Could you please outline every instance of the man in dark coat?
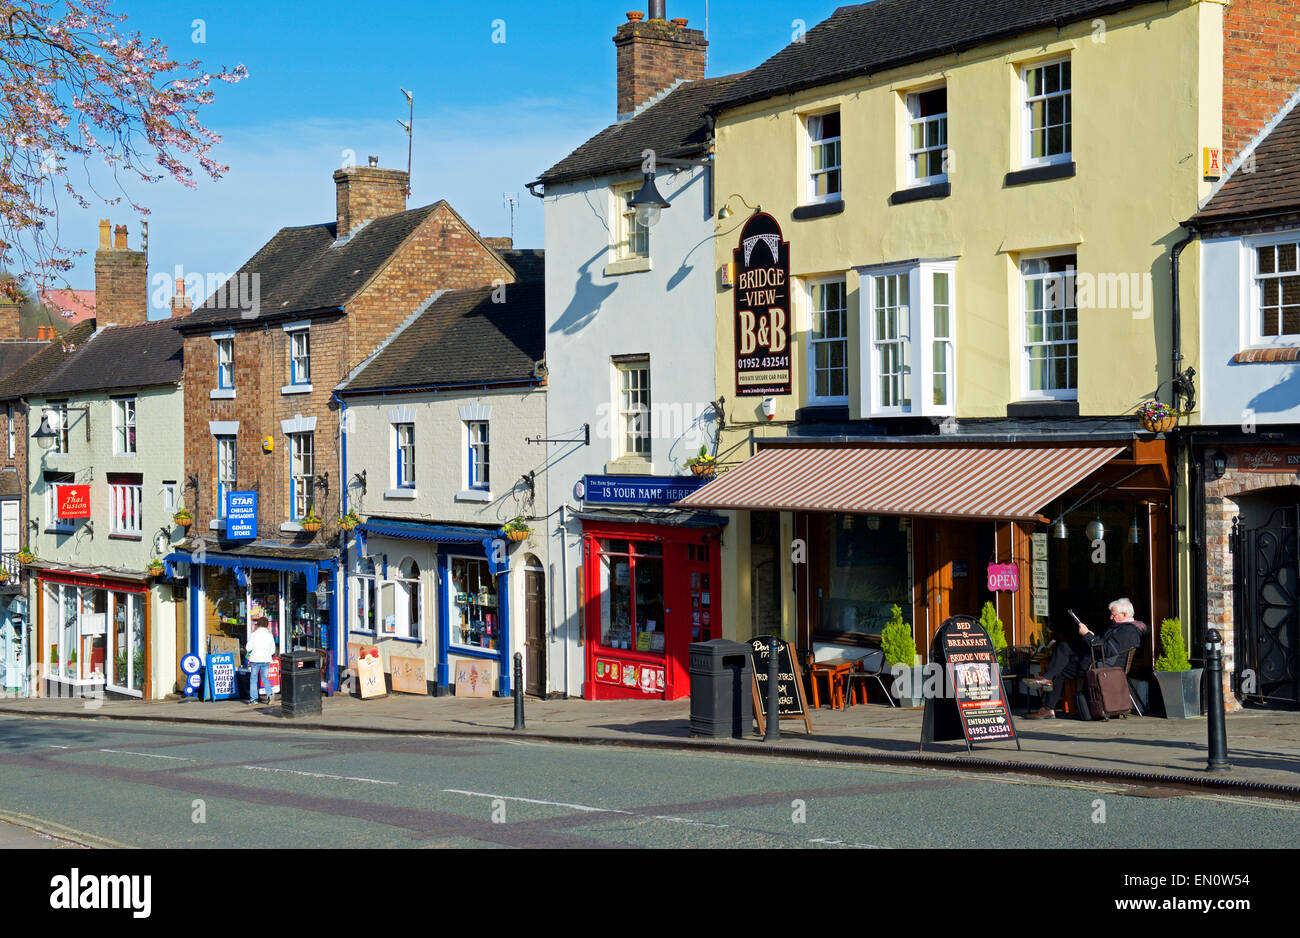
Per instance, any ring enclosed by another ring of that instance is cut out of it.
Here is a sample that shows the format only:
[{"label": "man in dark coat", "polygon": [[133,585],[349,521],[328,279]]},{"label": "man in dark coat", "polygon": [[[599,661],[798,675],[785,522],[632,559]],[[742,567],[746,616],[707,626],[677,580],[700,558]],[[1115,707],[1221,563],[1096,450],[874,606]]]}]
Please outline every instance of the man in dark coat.
[{"label": "man in dark coat", "polygon": [[1128,599],[1119,599],[1109,605],[1111,623],[1099,637],[1080,622],[1078,639],[1056,642],[1051,659],[1041,678],[1025,682],[1047,689],[1040,709],[1027,714],[1028,719],[1053,719],[1067,679],[1082,678],[1093,661],[1092,646],[1099,646],[1100,666],[1113,666],[1122,665],[1129,651],[1140,646],[1147,628],[1145,624],[1134,619],[1134,607]]}]

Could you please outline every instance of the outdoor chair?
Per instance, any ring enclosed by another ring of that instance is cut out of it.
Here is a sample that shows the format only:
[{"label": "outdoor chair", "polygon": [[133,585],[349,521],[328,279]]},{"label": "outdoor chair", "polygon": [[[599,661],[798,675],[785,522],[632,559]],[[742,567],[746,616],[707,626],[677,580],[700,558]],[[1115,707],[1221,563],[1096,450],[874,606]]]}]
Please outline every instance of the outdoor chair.
[{"label": "outdoor chair", "polygon": [[861,693],[860,703],[866,704],[866,682],[870,679],[874,679],[880,687],[890,707],[896,706],[883,681],[881,676],[885,667],[885,659],[883,649],[872,649],[869,654],[857,660],[855,668],[847,674],[847,696],[850,706],[854,703],[856,682]]}]

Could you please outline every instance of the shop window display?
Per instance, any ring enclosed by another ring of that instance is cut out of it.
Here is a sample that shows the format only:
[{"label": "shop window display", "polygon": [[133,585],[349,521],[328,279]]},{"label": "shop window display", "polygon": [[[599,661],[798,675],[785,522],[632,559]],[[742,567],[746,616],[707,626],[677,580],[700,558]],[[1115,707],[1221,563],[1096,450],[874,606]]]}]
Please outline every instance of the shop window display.
[{"label": "shop window display", "polygon": [[880,634],[890,618],[892,606],[899,605],[907,622],[911,620],[911,546],[908,519],[889,516],[834,514],[813,517],[810,526],[817,552],[818,614],[815,630],[819,632]]},{"label": "shop window display", "polygon": [[496,579],[490,574],[486,560],[456,557],[451,560],[451,641],[456,644],[494,650],[499,649],[500,633]]},{"label": "shop window display", "polygon": [[663,552],[662,545],[658,543],[608,539],[600,541],[601,565],[601,629],[600,644],[604,647],[662,654],[665,650]]}]

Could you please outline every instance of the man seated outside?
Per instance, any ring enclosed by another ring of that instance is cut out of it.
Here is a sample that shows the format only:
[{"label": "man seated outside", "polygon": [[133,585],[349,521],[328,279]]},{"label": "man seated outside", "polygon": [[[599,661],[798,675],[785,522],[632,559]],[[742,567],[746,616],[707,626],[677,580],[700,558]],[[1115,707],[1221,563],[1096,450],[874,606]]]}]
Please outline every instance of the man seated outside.
[{"label": "man seated outside", "polygon": [[1080,622],[1078,638],[1056,643],[1049,663],[1041,678],[1026,680],[1026,684],[1050,689],[1044,694],[1041,709],[1027,714],[1028,719],[1043,719],[1054,718],[1067,678],[1082,678],[1093,662],[1092,646],[1101,646],[1098,654],[1101,666],[1114,666],[1123,664],[1129,650],[1140,647],[1147,625],[1134,619],[1134,607],[1128,599],[1121,598],[1109,604],[1110,624],[1099,637]]}]

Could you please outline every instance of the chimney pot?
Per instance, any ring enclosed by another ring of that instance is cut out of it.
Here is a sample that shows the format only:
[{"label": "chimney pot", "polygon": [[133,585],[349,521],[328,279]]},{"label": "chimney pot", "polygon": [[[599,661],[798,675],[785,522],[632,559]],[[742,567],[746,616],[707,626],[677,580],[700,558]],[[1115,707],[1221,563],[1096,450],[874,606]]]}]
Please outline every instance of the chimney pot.
[{"label": "chimney pot", "polygon": [[110,240],[110,219],[101,219],[99,222],[99,249],[107,249],[111,247]]},{"label": "chimney pot", "polygon": [[128,248],[127,237],[127,229],[125,225],[117,225],[114,229],[114,249],[120,249],[124,250]]},{"label": "chimney pot", "polygon": [[368,158],[368,165],[371,167],[378,167],[379,163],[379,159],[377,155],[370,155]]},{"label": "chimney pot", "polygon": [[661,21],[666,19],[666,0],[649,0],[649,17],[650,21],[659,20]]}]

